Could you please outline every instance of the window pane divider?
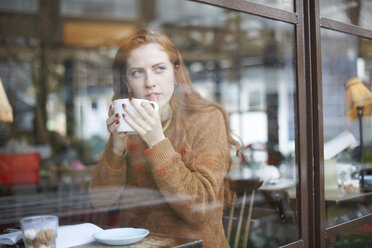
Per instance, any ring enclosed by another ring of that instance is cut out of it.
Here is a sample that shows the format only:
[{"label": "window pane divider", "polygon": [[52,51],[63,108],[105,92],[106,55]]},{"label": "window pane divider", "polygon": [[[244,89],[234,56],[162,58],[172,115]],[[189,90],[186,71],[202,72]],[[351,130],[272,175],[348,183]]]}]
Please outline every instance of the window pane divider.
[{"label": "window pane divider", "polygon": [[370,213],[366,215],[349,221],[345,222],[329,227],[325,229],[326,239],[331,240],[335,240],[335,239],[337,235],[347,231],[350,231],[357,227],[367,224],[371,224],[372,222],[372,213]]},{"label": "window pane divider", "polygon": [[264,5],[251,2],[244,0],[190,0],[197,2],[204,3],[237,11],[259,16],[281,21],[293,24],[297,24],[297,14],[295,13],[271,7]]},{"label": "window pane divider", "polygon": [[304,242],[302,239],[285,245],[284,246],[280,246],[280,248],[303,248],[304,246]]},{"label": "window pane divider", "polygon": [[320,25],[323,29],[324,28],[349,34],[354,35],[365,38],[370,39],[372,39],[372,30],[366,29],[356,25],[344,23],[327,18],[323,17],[320,17]]}]

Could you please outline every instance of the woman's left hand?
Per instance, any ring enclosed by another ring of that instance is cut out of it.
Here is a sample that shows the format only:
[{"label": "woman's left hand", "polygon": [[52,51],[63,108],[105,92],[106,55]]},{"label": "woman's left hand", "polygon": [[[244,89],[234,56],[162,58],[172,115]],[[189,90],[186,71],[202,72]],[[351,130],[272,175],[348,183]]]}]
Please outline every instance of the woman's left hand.
[{"label": "woman's left hand", "polygon": [[[148,145],[150,147],[151,147],[163,140],[165,137],[162,127],[161,120],[159,113],[155,111],[153,107],[147,102],[142,102],[141,104],[133,98],[130,101],[133,107],[139,113],[136,113],[132,110],[126,106],[124,108],[128,115],[127,115],[123,116],[124,120],[135,130],[136,130]],[[128,118],[129,115],[132,119]]]}]

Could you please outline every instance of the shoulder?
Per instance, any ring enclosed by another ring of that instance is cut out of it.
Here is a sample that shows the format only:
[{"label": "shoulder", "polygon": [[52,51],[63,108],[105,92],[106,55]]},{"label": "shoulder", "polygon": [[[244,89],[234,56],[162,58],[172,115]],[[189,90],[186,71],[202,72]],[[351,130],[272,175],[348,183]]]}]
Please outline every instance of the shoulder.
[{"label": "shoulder", "polygon": [[209,107],[202,110],[194,111],[191,114],[190,112],[187,118],[186,117],[186,122],[195,126],[203,126],[207,125],[211,127],[213,126],[220,125],[225,126],[225,121],[224,116],[222,111],[219,107],[215,106],[211,106],[213,107]]},{"label": "shoulder", "polygon": [[223,112],[217,107],[205,109],[192,114],[187,122],[187,130],[188,136],[193,143],[192,147],[196,149],[201,146],[205,146],[206,143],[208,147],[213,147],[217,150],[217,147],[223,147],[225,150],[227,143],[227,133],[225,120]]}]

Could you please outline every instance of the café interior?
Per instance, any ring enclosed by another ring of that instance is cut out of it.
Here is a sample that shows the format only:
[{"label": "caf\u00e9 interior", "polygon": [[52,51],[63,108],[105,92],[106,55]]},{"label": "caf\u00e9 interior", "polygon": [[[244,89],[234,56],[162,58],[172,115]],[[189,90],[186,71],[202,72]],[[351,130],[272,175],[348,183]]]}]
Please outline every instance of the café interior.
[{"label": "caf\u00e9 interior", "polygon": [[[301,239],[301,211],[306,211],[300,203],[299,144],[301,129],[297,59],[296,29],[293,24],[214,5],[214,1],[134,0],[16,0],[12,1],[0,0],[0,118],[0,232],[19,227],[20,217],[50,214],[59,216],[60,224],[90,222],[101,226],[118,227],[118,206],[93,208],[88,196],[88,186],[93,172],[104,151],[109,135],[106,124],[107,113],[113,97],[112,63],[120,43],[138,28],[147,27],[167,34],[180,50],[195,88],[204,98],[221,104],[228,112],[232,130],[242,143],[243,148],[240,155],[231,150],[232,166],[228,176],[231,180],[231,188],[238,194],[233,206],[223,217],[226,237],[232,247],[281,247]],[[361,173],[365,173],[363,178],[367,182],[372,164],[372,40],[323,28],[321,32],[322,102],[323,119],[325,214],[323,220],[326,228],[366,216],[371,216],[371,188],[361,183]],[[372,243],[372,230],[370,217],[360,228],[328,240],[327,247],[369,247]],[[341,22],[348,22],[350,15],[341,13],[352,4],[340,9],[332,7],[333,1],[321,2],[321,14],[331,16]],[[364,116],[360,119],[350,105],[354,96],[351,90],[356,87],[365,92]],[[294,12],[295,1],[267,1],[249,1],[258,8],[267,6],[289,12]],[[371,31],[372,4],[367,1],[344,1],[365,3],[360,10],[360,25]],[[135,208],[140,205],[134,197],[130,207]]]}]

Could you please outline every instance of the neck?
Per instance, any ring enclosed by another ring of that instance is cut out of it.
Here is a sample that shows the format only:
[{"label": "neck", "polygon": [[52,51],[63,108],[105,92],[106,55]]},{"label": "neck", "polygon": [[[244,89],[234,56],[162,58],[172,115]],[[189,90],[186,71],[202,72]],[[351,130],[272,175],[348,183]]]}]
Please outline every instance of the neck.
[{"label": "neck", "polygon": [[169,104],[167,104],[161,108],[161,114],[160,112],[161,121],[165,121],[169,119],[171,117],[172,113],[171,108]]}]

